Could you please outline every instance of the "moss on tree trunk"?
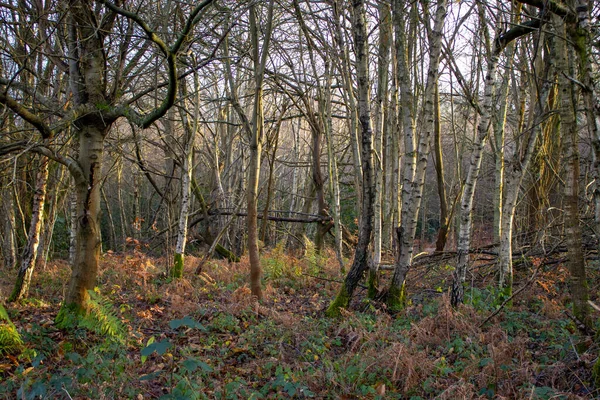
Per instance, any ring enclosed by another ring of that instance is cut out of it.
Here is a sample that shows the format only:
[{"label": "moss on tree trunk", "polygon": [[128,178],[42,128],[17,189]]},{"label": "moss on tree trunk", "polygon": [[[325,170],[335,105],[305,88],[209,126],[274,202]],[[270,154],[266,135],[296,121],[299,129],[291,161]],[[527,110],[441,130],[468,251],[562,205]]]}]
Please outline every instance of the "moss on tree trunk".
[{"label": "moss on tree trunk", "polygon": [[336,297],[325,312],[326,316],[331,317],[337,317],[341,315],[340,308],[348,308],[350,300],[350,296],[347,289],[345,282],[340,289]]},{"label": "moss on tree trunk", "polygon": [[170,272],[170,276],[173,278],[182,278],[184,265],[184,255],[182,254],[176,253],[174,256],[174,264]]}]

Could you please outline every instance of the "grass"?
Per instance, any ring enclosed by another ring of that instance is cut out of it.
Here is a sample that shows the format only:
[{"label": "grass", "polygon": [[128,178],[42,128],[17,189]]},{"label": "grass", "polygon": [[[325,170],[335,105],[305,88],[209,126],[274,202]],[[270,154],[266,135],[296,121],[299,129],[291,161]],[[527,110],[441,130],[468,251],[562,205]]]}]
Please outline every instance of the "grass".
[{"label": "grass", "polygon": [[[124,327],[120,340],[111,340],[93,329],[59,330],[53,325],[68,268],[64,262],[53,262],[35,276],[31,291],[36,297],[6,307],[25,343],[23,353],[0,360],[0,398],[148,398],[181,399],[313,398],[418,399],[497,398],[565,399],[596,398],[599,394],[590,374],[599,350],[592,340],[580,337],[563,311],[567,306],[565,271],[558,267],[541,273],[536,283],[514,300],[513,307],[500,313],[484,326],[479,326],[494,309],[495,289],[483,278],[466,291],[466,304],[455,311],[451,307],[446,292],[451,272],[446,268],[433,266],[410,272],[407,283],[407,306],[395,314],[387,312],[385,305],[367,299],[365,290],[359,289],[348,310],[342,308],[340,318],[325,318],[325,311],[340,287],[341,277],[334,256],[325,257],[317,270],[311,260],[294,259],[277,248],[262,255],[266,270],[264,303],[252,302],[246,280],[249,269],[247,258],[234,263],[211,261],[200,276],[193,276],[196,259],[186,255],[183,279],[169,280],[162,266],[166,260],[148,258],[140,252],[104,255],[101,265],[100,290],[102,308]],[[12,282],[9,274],[1,275],[2,293],[8,293]]]}]

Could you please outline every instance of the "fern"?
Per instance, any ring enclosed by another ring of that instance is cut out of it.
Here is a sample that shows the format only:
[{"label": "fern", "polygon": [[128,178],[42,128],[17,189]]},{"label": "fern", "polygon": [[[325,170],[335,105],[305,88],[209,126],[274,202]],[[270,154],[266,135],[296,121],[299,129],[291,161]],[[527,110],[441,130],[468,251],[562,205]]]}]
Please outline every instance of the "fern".
[{"label": "fern", "polygon": [[116,314],[115,308],[109,299],[105,298],[97,291],[88,291],[90,296],[89,303],[89,311],[86,315],[81,317],[79,321],[79,326],[101,335],[105,335],[122,343],[126,337],[126,328]]},{"label": "fern", "polygon": [[19,333],[14,325],[11,321],[5,309],[1,303],[0,305],[0,356],[19,353],[23,350],[23,342]]}]

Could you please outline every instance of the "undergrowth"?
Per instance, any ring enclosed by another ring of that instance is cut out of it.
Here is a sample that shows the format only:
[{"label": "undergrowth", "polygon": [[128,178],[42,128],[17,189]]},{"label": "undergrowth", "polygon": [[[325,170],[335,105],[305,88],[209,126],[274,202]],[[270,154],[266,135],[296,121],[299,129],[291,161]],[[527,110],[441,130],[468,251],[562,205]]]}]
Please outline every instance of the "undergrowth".
[{"label": "undergrowth", "polygon": [[[200,276],[193,276],[196,259],[187,255],[183,280],[169,281],[162,266],[167,260],[149,258],[140,253],[104,255],[101,274],[102,292],[91,292],[92,311],[71,330],[57,330],[52,321],[60,306],[55,295],[61,280],[48,277],[65,275],[64,264],[51,265],[34,283],[39,301],[25,300],[9,307],[12,319],[24,342],[24,351],[0,362],[0,398],[143,398],[188,399],[310,398],[468,399],[473,398],[590,399],[599,396],[591,374],[599,349],[591,338],[580,337],[563,311],[567,306],[561,270],[543,272],[532,287],[514,300],[514,304],[484,324],[489,315],[497,309],[496,290],[485,281],[466,290],[465,305],[453,310],[445,291],[451,272],[446,268],[431,268],[414,279],[409,274],[406,308],[390,314],[383,303],[361,301],[367,295],[360,288],[348,309],[341,308],[339,318],[326,318],[323,313],[339,289],[342,278],[333,254],[297,259],[288,255],[278,246],[262,255],[265,300],[261,303],[252,302],[246,279],[250,265],[244,257],[239,263],[209,262]],[[10,280],[0,280],[8,288]]]}]

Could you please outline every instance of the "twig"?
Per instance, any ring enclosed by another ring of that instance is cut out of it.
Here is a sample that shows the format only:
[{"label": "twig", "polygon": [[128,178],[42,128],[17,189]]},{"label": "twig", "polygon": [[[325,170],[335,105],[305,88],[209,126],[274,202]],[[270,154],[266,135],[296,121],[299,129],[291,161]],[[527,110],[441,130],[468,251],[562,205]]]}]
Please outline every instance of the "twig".
[{"label": "twig", "polygon": [[588,304],[594,309],[597,311],[600,311],[600,306],[599,306],[590,300],[588,300]]}]

